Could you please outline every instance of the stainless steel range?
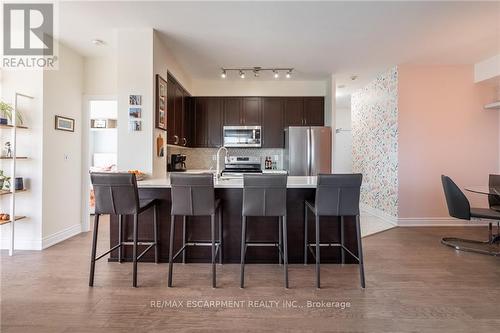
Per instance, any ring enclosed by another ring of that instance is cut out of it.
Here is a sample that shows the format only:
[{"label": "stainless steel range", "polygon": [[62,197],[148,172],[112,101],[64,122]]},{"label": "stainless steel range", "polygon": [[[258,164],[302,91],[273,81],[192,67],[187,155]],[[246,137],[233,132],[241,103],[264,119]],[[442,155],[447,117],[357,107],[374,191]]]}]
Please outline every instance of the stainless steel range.
[{"label": "stainless steel range", "polygon": [[231,177],[242,177],[246,173],[262,173],[261,162],[260,157],[250,156],[225,156],[225,167],[222,172],[222,176]]}]

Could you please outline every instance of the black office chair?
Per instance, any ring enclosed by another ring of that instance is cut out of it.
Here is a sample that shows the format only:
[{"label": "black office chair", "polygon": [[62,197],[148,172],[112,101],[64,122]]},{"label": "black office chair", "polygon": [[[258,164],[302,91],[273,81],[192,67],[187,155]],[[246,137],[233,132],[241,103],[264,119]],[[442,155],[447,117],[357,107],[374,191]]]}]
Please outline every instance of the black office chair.
[{"label": "black office chair", "polygon": [[498,234],[495,238],[492,231],[492,221],[500,222],[500,212],[486,208],[471,208],[469,201],[465,195],[450,177],[442,175],[441,178],[447,205],[448,207],[449,215],[458,219],[466,220],[477,219],[482,219],[489,220],[489,239],[486,241],[481,241],[457,238],[453,237],[446,237],[441,240],[442,244],[455,248],[457,250],[473,252],[483,254],[487,254],[496,256],[500,254],[500,248],[498,245]]},{"label": "black office chair", "polygon": [[[489,195],[488,199],[490,208],[497,211],[500,211],[500,195],[497,196],[493,195]],[[500,175],[490,174],[489,177],[489,185],[490,187],[494,187],[500,189]]]},{"label": "black office chair", "polygon": [[[358,261],[361,287],[365,289],[365,280],[363,256],[359,214],[360,189],[362,182],[362,174],[319,174],[317,180],[316,194],[314,203],[307,201],[305,203],[304,254],[304,264],[307,264],[308,249],[310,250],[316,262],[316,287],[320,289],[320,246],[337,246],[341,248],[342,262],[344,264],[345,251]],[[320,243],[320,216],[335,216],[341,218],[341,236],[340,243]],[[358,252],[357,256],[344,245],[344,216],[354,216],[356,220],[356,225]],[[315,243],[309,243],[307,238],[308,227],[308,210],[311,210],[315,215]],[[311,247],[315,247],[315,252],[312,251]]]},{"label": "black office chair", "polygon": [[[188,246],[211,246],[212,277],[212,287],[216,288],[216,268],[215,259],[218,254],[221,265],[222,263],[222,253],[223,239],[221,203],[220,199],[215,199],[213,175],[208,173],[202,174],[180,174],[172,173],[170,177],[171,181],[171,195],[172,199],[169,262],[168,287],[172,287],[173,262],[179,254],[183,253],[183,261],[185,260],[184,253]],[[211,229],[211,242],[187,240],[185,231],[186,225],[186,216],[205,216],[210,217]],[[183,247],[174,254],[174,253],[175,216],[183,216]],[[215,216],[218,212],[218,226],[219,240],[215,240]]]},{"label": "black office chair", "polygon": [[[140,200],[139,198],[135,174],[129,173],[91,173],[91,180],[95,195],[95,214],[89,282],[89,286],[93,286],[95,266],[95,262],[114,250],[118,249],[118,261],[122,262],[122,246],[130,245],[133,246],[133,287],[137,287],[137,264],[139,259],[148,251],[155,246],[155,262],[158,263],[158,236],[157,213],[157,200],[153,199],[147,200]],[[96,257],[98,229],[100,215],[104,215],[109,214],[118,215],[118,244],[113,247],[108,251]],[[152,242],[138,242],[139,214],[150,208],[154,208],[153,231],[154,238]],[[129,242],[123,241],[122,230],[122,219],[123,215],[134,215],[133,230],[133,241]],[[138,254],[138,246],[149,245],[142,253]]]},{"label": "black office chair", "polygon": [[[244,288],[244,278],[245,258],[247,246],[276,246],[278,249],[279,261],[280,265],[283,258],[284,268],[284,286],[288,289],[288,260],[287,237],[287,211],[286,207],[287,197],[287,175],[250,175],[244,174],[244,181],[243,194],[242,217],[241,258],[240,277],[240,287]],[[279,228],[278,242],[276,243],[250,241],[246,239],[247,224],[252,221],[247,218],[261,216],[278,217]]]}]

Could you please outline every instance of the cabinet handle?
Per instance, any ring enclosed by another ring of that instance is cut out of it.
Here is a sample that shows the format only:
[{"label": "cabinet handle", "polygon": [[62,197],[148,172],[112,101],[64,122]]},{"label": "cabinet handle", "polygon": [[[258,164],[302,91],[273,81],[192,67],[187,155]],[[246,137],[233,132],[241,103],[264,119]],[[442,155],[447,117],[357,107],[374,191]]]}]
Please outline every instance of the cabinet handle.
[{"label": "cabinet handle", "polygon": [[187,139],[185,138],[183,138],[184,144],[183,142],[183,146],[186,146],[187,144]]},{"label": "cabinet handle", "polygon": [[176,135],[174,135],[174,144],[178,144],[179,142],[179,137]]}]

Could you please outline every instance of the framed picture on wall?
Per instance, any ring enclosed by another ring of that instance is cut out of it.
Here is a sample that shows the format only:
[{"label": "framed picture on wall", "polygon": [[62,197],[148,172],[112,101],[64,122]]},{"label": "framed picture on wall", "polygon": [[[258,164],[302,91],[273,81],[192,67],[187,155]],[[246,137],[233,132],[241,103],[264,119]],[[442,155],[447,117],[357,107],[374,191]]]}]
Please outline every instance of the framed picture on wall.
[{"label": "framed picture on wall", "polygon": [[56,115],[55,118],[55,129],[65,131],[74,132],[75,124],[75,120],[71,118],[64,117]]},{"label": "framed picture on wall", "polygon": [[155,127],[167,131],[167,83],[161,76],[157,74],[156,77],[156,102],[155,123]]}]

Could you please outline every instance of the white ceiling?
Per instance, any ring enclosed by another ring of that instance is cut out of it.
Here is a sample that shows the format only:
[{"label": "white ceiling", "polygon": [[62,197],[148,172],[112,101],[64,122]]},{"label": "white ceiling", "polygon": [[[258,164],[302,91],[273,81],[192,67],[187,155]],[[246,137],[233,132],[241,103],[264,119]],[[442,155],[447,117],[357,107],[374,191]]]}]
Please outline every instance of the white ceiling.
[{"label": "white ceiling", "polygon": [[[300,80],[326,79],[331,73],[337,74],[337,83],[347,84],[346,93],[355,85],[348,79],[352,73],[361,76],[357,83],[364,82],[378,72],[390,66],[406,63],[421,64],[468,64],[477,62],[500,52],[500,2],[292,2],[67,2],[59,4],[60,37],[62,41],[86,56],[100,56],[110,52],[114,48],[113,31],[120,28],[151,27],[159,31],[165,43],[183,67],[193,78],[214,79],[219,77],[219,67],[248,66],[275,67],[280,66],[296,68],[294,78]],[[108,45],[102,47],[94,46],[90,41],[96,38],[104,40]]]}]

